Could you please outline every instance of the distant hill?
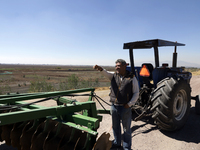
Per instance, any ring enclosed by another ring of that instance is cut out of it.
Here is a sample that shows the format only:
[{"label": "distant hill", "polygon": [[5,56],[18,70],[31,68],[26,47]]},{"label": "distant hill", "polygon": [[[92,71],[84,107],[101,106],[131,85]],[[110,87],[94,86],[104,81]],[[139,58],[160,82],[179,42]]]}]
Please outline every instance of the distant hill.
[{"label": "distant hill", "polygon": [[183,61],[179,61],[178,64],[179,66],[192,67],[200,68],[200,64],[195,63],[191,63]]}]

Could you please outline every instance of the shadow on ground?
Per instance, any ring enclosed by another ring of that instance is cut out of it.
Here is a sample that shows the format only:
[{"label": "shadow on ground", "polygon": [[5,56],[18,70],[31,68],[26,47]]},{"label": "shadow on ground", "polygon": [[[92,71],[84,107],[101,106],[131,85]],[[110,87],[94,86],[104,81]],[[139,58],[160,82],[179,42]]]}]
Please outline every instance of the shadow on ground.
[{"label": "shadow on ground", "polygon": [[[160,130],[160,132],[166,136],[180,141],[184,141],[190,143],[196,143],[196,144],[200,143],[200,115],[197,115],[195,112],[195,107],[191,107],[190,112],[188,119],[185,124],[182,128],[176,131],[166,131]],[[145,126],[145,125],[149,124],[154,125],[150,127],[152,128],[146,128],[145,130],[141,131],[138,133],[134,135],[134,136],[141,133],[148,133],[154,130],[159,130],[155,124],[153,123],[154,121],[151,117],[147,117],[142,120],[143,121],[146,123],[140,125],[136,125],[132,126],[131,131],[132,129],[132,133],[133,132],[138,129]],[[133,113],[133,121],[135,117],[136,117]]]},{"label": "shadow on ground", "polygon": [[[143,123],[139,125],[135,124],[131,127],[131,129],[132,133],[136,131],[138,129],[144,127],[146,127],[146,128],[143,129],[135,133],[132,137],[142,133],[148,133],[154,130],[158,130],[158,129],[154,123],[153,124],[154,120],[150,117],[143,117],[140,121],[144,122]],[[135,118],[139,116],[135,113],[134,114],[133,112],[132,117],[133,122]],[[151,124],[152,126],[147,128],[147,127],[146,126],[147,124]]]},{"label": "shadow on ground", "polygon": [[186,123],[180,130],[173,132],[161,131],[163,134],[174,139],[181,141],[196,143],[196,144],[200,143],[200,115],[195,114],[195,109],[193,106],[190,110],[190,114]]}]

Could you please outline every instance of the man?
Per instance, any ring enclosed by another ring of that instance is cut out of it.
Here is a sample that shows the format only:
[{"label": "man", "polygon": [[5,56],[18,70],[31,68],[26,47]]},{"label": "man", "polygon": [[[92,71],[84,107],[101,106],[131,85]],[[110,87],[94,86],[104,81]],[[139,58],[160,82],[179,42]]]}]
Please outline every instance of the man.
[{"label": "man", "polygon": [[114,137],[115,138],[113,142],[112,148],[120,148],[121,146],[121,129],[120,122],[122,122],[123,129],[124,133],[123,146],[124,150],[130,150],[131,148],[131,123],[132,117],[131,106],[134,105],[137,100],[139,95],[139,91],[137,79],[126,70],[127,65],[126,61],[122,59],[118,59],[115,63],[117,63],[115,67],[116,71],[115,73],[107,71],[100,66],[96,65],[93,68],[102,72],[102,74],[111,80],[111,86],[110,101],[112,104],[111,108],[112,124],[113,131]]}]

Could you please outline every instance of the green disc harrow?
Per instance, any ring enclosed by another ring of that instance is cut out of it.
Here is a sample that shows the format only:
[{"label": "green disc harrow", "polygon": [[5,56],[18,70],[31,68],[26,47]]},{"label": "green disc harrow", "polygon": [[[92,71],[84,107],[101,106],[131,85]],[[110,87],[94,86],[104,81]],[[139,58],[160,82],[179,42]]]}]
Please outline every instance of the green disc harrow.
[{"label": "green disc harrow", "polygon": [[[94,88],[88,88],[86,89],[79,89],[75,90],[54,92],[36,93],[17,94],[1,95],[0,98],[0,141],[5,141],[6,144],[18,148],[18,150],[91,150],[95,144],[98,133],[97,130],[102,120],[102,116],[98,115],[98,111],[95,103],[92,99],[94,95]],[[39,102],[46,101],[52,99],[57,102],[57,106],[49,107],[40,106],[35,104],[35,102],[31,102],[28,100],[32,100],[35,99],[37,103]],[[69,96],[80,96],[80,92],[82,96],[89,96],[88,101],[84,102],[79,102],[75,100],[69,98]]]}]

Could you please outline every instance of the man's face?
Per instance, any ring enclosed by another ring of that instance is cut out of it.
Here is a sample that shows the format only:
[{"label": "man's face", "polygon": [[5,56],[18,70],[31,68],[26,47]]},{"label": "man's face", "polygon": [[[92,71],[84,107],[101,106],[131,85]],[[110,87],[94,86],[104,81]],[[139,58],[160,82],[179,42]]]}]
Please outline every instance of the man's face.
[{"label": "man's face", "polygon": [[126,65],[122,65],[121,63],[116,63],[115,69],[117,70],[115,71],[121,75],[125,75],[126,69]]}]

